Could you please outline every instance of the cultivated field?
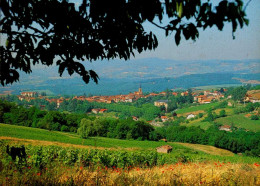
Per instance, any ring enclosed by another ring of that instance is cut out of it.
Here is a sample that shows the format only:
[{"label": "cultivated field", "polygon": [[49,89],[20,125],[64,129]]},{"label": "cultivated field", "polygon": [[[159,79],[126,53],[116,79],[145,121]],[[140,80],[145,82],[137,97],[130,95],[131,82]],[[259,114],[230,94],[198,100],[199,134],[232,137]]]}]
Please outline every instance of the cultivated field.
[{"label": "cultivated field", "polygon": [[[236,155],[229,151],[210,146],[184,143],[172,143],[129,140],[123,140],[97,137],[86,139],[80,139],[76,134],[57,132],[39,129],[4,124],[0,124],[0,185],[76,185],[184,185],[255,185],[260,184],[260,158],[247,157]],[[6,145],[20,147],[24,144],[26,155],[26,159],[22,159],[16,158],[14,161],[6,152]],[[168,154],[160,154],[155,151],[155,148],[165,144],[173,146],[173,151]]]},{"label": "cultivated field", "polygon": [[233,124],[235,126],[239,128],[243,128],[248,130],[256,132],[260,132],[260,120],[252,120],[249,118],[245,117],[245,114],[239,114],[235,115],[234,115],[221,118],[216,119],[216,122],[220,123],[224,125],[229,125]]}]

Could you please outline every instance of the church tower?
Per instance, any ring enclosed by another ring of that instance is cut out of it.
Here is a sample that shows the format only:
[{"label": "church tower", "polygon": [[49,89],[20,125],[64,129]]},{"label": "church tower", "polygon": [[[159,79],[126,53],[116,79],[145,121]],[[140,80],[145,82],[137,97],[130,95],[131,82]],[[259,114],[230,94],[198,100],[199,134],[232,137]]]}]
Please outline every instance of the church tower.
[{"label": "church tower", "polygon": [[140,83],[139,90],[138,91],[139,95],[143,95],[142,88],[141,89],[141,85]]}]

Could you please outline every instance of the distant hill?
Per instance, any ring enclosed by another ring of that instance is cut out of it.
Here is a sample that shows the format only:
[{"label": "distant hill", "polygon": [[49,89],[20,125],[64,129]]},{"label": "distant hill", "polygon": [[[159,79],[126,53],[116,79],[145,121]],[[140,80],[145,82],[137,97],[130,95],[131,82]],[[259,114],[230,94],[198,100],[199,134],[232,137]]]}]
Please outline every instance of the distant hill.
[{"label": "distant hill", "polygon": [[142,59],[126,61],[115,60],[113,61],[98,61],[91,63],[86,63],[86,68],[95,70],[100,77],[99,85],[97,85],[92,82],[87,85],[83,83],[80,77],[76,75],[71,76],[65,75],[59,78],[57,66],[49,67],[35,66],[32,74],[27,74],[21,73],[20,82],[4,87],[0,87],[0,94],[6,91],[11,91],[15,94],[19,94],[22,91],[28,90],[41,91],[45,91],[49,94],[68,94],[81,95],[83,94],[106,95],[125,94],[131,92],[136,91],[141,84],[144,92],[159,91],[176,88],[185,88],[213,85],[231,85],[235,84],[239,85],[246,82],[258,83],[260,79],[260,60],[247,60],[243,61],[235,60],[217,60],[195,61],[181,61],[167,60],[155,58],[150,58],[146,59]]}]

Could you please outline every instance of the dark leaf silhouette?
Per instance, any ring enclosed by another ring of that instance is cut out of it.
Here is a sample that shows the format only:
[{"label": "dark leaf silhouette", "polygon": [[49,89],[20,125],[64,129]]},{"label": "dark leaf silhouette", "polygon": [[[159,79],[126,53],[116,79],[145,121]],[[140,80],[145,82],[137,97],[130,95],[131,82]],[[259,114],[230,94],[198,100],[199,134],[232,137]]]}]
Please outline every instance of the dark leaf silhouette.
[{"label": "dark leaf silhouette", "polygon": [[[158,44],[157,38],[153,31],[143,29],[143,23],[150,23],[165,31],[165,36],[172,37],[170,33],[174,33],[174,39],[177,45],[180,45],[182,34],[186,40],[191,39],[195,41],[199,36],[198,28],[206,29],[215,25],[219,30],[223,29],[225,23],[231,23],[233,36],[239,23],[241,28],[248,23],[244,9],[242,0],[232,0],[234,1],[221,0],[217,6],[213,7],[211,1],[193,0],[164,1],[156,0],[115,0],[111,1],[103,0],[82,0],[78,7],[69,1],[57,0],[0,0],[1,9],[0,28],[2,38],[7,38],[0,46],[0,81],[3,86],[19,80],[19,76],[18,69],[27,73],[31,73],[31,65],[40,64],[48,66],[55,64],[59,67],[58,73],[62,76],[66,69],[70,75],[76,73],[83,77],[84,82],[88,83],[90,78],[97,83],[99,78],[93,70],[86,70],[87,66],[80,63],[86,61],[92,62],[97,60],[118,58],[127,60],[134,56],[136,52],[140,53],[146,50],[153,50],[157,48]],[[168,23],[162,20],[169,20]]]}]

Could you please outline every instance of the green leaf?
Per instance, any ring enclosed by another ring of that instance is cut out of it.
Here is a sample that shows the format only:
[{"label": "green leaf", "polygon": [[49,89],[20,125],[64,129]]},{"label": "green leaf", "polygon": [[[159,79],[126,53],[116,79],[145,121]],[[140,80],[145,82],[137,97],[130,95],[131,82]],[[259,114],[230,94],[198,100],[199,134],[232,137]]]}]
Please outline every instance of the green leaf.
[{"label": "green leaf", "polygon": [[9,41],[10,40],[6,39],[6,44],[5,42],[7,48],[9,45]]},{"label": "green leaf", "polygon": [[177,1],[176,3],[176,9],[178,13],[179,18],[181,18],[183,14],[183,6],[182,2],[178,3]]}]

